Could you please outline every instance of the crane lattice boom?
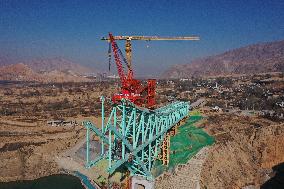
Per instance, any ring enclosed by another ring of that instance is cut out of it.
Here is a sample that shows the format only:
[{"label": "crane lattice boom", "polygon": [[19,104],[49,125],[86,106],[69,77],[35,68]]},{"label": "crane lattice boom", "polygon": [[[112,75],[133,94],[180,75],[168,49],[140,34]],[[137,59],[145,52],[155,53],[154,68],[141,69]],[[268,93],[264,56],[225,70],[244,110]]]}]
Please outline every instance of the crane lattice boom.
[{"label": "crane lattice boom", "polygon": [[109,35],[110,42],[112,46],[114,56],[117,67],[118,73],[123,87],[124,86],[126,85],[126,81],[127,79],[124,73],[123,67],[120,56],[119,49],[116,43],[114,38],[110,32]]}]

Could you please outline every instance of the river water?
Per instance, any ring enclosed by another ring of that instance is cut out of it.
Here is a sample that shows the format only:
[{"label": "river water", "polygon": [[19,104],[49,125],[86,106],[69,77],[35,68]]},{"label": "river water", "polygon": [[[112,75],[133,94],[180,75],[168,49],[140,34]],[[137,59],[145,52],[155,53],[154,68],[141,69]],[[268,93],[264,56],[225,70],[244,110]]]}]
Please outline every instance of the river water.
[{"label": "river water", "polygon": [[15,181],[11,182],[3,183],[0,182],[0,189],[84,189],[79,178],[76,177],[71,175],[61,174],[56,174],[58,175],[53,175],[45,177],[42,177],[38,179],[27,181]]}]

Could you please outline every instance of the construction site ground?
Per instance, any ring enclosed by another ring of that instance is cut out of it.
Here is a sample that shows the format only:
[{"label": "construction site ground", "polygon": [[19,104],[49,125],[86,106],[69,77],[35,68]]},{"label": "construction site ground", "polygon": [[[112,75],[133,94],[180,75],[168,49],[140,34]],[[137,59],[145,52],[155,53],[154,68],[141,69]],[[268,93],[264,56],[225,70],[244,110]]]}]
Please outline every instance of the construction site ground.
[{"label": "construction site ground", "polygon": [[202,128],[215,138],[215,142],[212,146],[204,148],[185,164],[179,165],[173,170],[166,172],[156,179],[156,188],[215,188],[250,188],[255,189],[259,188],[275,175],[272,168],[284,162],[284,126],[283,122],[275,122],[260,118],[251,116],[250,117],[240,116],[222,113],[209,113],[197,126]]},{"label": "construction site ground", "polygon": [[[185,164],[176,166],[174,170],[166,172],[156,179],[156,188],[187,188],[191,186],[198,188],[243,188],[248,186],[255,189],[274,176],[272,167],[284,162],[284,126],[283,122],[274,122],[264,118],[240,116],[226,113],[209,113],[195,125],[202,128],[215,138],[215,142],[212,146],[204,148]],[[100,178],[100,170],[92,170],[85,172],[85,168],[84,161],[79,161],[78,157],[71,155],[76,152],[76,146],[82,146],[85,139],[85,130],[81,125],[74,127],[53,127],[49,126],[44,122],[28,122],[22,121],[17,117],[1,117],[0,123],[1,139],[0,147],[1,149],[0,157],[2,161],[0,163],[1,170],[0,175],[0,181],[4,182],[16,180],[28,180],[62,172],[63,168],[71,170],[77,170],[92,178]],[[99,117],[95,118],[77,117],[78,122],[88,119],[100,124]],[[80,153],[85,153],[82,149]]]}]

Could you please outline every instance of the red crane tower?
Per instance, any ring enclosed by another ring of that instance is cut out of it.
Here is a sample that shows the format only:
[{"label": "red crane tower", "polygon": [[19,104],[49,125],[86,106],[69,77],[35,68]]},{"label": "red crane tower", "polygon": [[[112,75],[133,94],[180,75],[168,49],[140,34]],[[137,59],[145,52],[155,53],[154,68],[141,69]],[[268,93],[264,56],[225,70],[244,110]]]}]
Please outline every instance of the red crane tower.
[{"label": "red crane tower", "polygon": [[[131,51],[132,53],[131,42],[133,40],[143,40],[147,41],[158,40],[199,40],[199,37],[195,36],[187,37],[170,37],[148,36],[113,36],[110,32],[108,38],[102,38],[102,40],[106,40],[110,42],[113,52],[119,76],[122,84],[121,89],[121,93],[113,95],[113,102],[119,101],[123,98],[127,99],[139,106],[144,106],[148,108],[154,108],[155,104],[155,97],[156,79],[147,79],[147,85],[143,85],[141,81],[133,78],[133,72],[131,63],[132,63],[131,56],[132,58]],[[126,40],[125,50],[126,54],[126,58],[124,57],[115,40]],[[123,66],[122,61],[126,64],[127,68],[128,68],[127,75],[124,74]],[[109,51],[109,57],[111,56]]]},{"label": "red crane tower", "polygon": [[[115,40],[112,34],[110,32],[109,35],[109,39],[113,52],[118,72],[119,77],[121,82],[121,93],[117,94],[113,94],[112,101],[116,103],[122,99],[127,99],[135,104],[139,106],[144,106],[148,108],[153,108],[155,105],[155,94],[156,80],[154,79],[148,79],[147,84],[145,87],[140,80],[134,79],[134,74],[131,66],[124,57]],[[122,61],[126,64],[128,69],[127,71],[127,75],[125,75],[122,63]]]}]

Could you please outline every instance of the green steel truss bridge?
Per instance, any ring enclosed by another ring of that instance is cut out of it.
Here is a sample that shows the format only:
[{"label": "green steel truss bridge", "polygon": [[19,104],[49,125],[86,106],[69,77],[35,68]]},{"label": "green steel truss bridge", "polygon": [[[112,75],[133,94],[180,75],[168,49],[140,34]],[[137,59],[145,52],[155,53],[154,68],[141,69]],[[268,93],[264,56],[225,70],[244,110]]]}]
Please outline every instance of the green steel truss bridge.
[{"label": "green steel truss bridge", "polygon": [[[90,168],[102,159],[108,159],[108,167],[107,171],[111,174],[121,166],[126,166],[132,176],[135,175],[144,177],[150,180],[154,179],[151,173],[151,170],[154,162],[157,158],[161,148],[161,145],[165,137],[166,133],[188,115],[189,111],[189,102],[182,102],[178,101],[154,110],[144,109],[136,106],[129,101],[123,100],[121,104],[113,105],[109,116],[105,116],[104,105],[105,101],[104,97],[101,98],[102,104],[102,125],[100,130],[94,124],[89,121],[82,122],[87,129],[86,140],[86,167]],[[92,131],[100,138],[101,146],[101,151],[100,156],[93,160],[90,159],[90,135]]]}]

